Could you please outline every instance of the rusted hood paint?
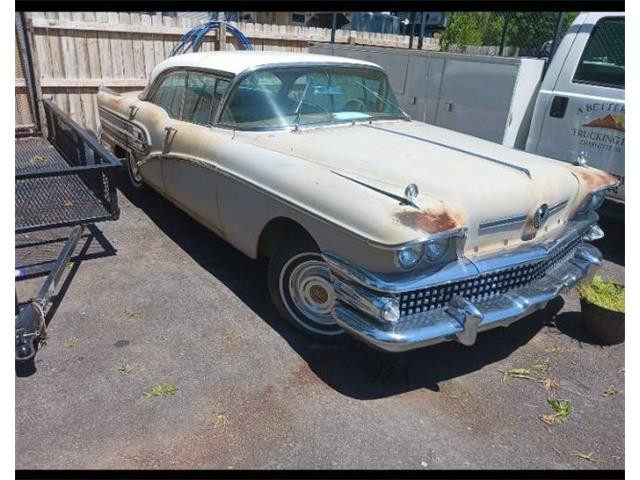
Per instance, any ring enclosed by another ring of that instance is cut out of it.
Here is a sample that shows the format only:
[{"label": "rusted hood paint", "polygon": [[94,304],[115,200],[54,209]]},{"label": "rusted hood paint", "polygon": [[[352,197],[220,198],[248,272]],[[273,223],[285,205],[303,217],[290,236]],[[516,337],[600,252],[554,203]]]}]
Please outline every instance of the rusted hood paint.
[{"label": "rusted hood paint", "polygon": [[[388,229],[410,230],[417,237],[463,228],[468,228],[466,247],[472,254],[507,248],[532,238],[540,238],[566,222],[574,207],[583,199],[592,183],[576,174],[570,165],[427,124],[397,120],[374,123],[384,131],[363,125],[352,125],[305,129],[297,133],[287,131],[239,134],[237,139],[268,150],[298,158],[317,168],[337,172],[397,196],[403,196],[406,184],[415,183],[421,191],[416,200],[418,209],[394,205],[386,224]],[[536,210],[543,204],[552,206],[567,203],[541,231],[524,238],[524,224],[514,229],[479,235],[479,226],[484,222],[525,214],[530,222]],[[344,209],[349,209],[349,194],[363,186],[345,182],[340,191],[331,194],[345,197]]]}]

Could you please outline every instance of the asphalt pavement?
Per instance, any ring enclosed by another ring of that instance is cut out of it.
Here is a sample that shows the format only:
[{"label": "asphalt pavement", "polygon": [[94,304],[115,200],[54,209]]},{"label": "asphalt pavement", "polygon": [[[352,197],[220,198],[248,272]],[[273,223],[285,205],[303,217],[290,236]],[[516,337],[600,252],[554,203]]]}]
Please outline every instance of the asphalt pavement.
[{"label": "asphalt pavement", "polygon": [[[450,343],[397,355],[382,353],[360,344],[326,345],[290,330],[278,317],[268,298],[265,263],[247,258],[154,193],[137,194],[124,187],[118,194],[122,212],[119,220],[98,225],[78,246],[80,256],[69,265],[62,288],[49,316],[48,338],[32,367],[16,369],[16,468],[386,468],[431,469],[447,468],[624,469],[624,345],[601,346],[584,333],[575,291],[549,304],[547,308],[508,327],[482,333],[473,347]],[[624,225],[618,222],[601,222],[607,235],[599,244],[605,255],[604,276],[624,283]],[[549,398],[569,401],[571,415],[553,422]],[[32,296],[44,279],[40,278],[17,283],[20,299]],[[527,369],[527,378],[512,378],[513,369]]]}]

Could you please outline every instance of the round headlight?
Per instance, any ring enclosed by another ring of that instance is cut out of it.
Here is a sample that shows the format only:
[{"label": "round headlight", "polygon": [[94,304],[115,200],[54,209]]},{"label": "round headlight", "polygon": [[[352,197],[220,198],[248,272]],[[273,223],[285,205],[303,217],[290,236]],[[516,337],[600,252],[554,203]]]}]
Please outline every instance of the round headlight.
[{"label": "round headlight", "polygon": [[592,195],[591,200],[591,207],[595,210],[601,207],[604,202],[605,198],[605,194],[603,190],[598,192],[594,192]]},{"label": "round headlight", "polygon": [[418,244],[410,247],[407,247],[396,252],[396,258],[398,263],[402,268],[407,269],[415,267],[419,262],[422,258],[424,252],[424,248],[422,244]]},{"label": "round headlight", "polygon": [[425,247],[427,258],[431,261],[436,261],[443,257],[443,256],[447,250],[449,243],[449,239],[440,239],[438,240],[430,240],[426,242],[426,247]]}]

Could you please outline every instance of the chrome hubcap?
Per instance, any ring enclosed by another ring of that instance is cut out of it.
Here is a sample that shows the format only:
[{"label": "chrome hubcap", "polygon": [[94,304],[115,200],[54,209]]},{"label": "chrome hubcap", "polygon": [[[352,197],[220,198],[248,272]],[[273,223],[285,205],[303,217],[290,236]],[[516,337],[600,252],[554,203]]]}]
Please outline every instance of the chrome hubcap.
[{"label": "chrome hubcap", "polygon": [[129,159],[129,163],[131,174],[133,178],[136,182],[142,182],[142,178],[140,174],[140,169],[133,155],[129,154],[128,159]]},{"label": "chrome hubcap", "polygon": [[311,319],[315,322],[327,325],[336,323],[331,316],[331,310],[335,301],[335,297],[332,286],[329,279],[329,272],[327,267],[323,262],[319,261],[311,260],[296,266],[291,274],[289,282],[289,292],[296,306],[306,317]]},{"label": "chrome hubcap", "polygon": [[[331,314],[332,309],[336,301],[328,267],[322,260],[309,259],[296,265],[289,276],[288,285],[285,286],[281,275],[281,288],[287,288],[291,302],[295,305],[295,309],[290,308],[285,297],[285,306],[294,319],[303,327],[308,330],[325,335],[335,335],[344,332],[337,325]],[[283,275],[289,265],[301,256],[309,257],[309,254],[302,254],[290,259],[282,270]],[[298,309],[299,313],[294,311]],[[303,318],[299,317],[301,313]]]}]

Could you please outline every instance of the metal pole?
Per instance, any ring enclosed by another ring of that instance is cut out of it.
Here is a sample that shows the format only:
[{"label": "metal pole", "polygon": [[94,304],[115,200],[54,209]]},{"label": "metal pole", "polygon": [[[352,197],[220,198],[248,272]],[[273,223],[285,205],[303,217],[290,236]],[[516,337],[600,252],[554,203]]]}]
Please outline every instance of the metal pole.
[{"label": "metal pole", "polygon": [[555,28],[554,34],[554,38],[551,47],[549,57],[547,64],[551,61],[557,49],[558,45],[560,41],[560,37],[562,25],[564,20],[565,12],[559,12],[558,19]]},{"label": "metal pole", "polygon": [[415,11],[411,12],[410,19],[411,26],[410,31],[410,36],[408,49],[412,49],[413,44],[413,40],[415,29],[415,23],[416,17],[417,15]]},{"label": "metal pole", "polygon": [[337,14],[336,12],[332,12],[332,20],[331,39],[331,43],[335,43],[335,39],[337,20]]},{"label": "metal pole", "polygon": [[506,38],[508,31],[508,24],[510,16],[510,12],[506,12],[505,14],[500,46],[499,52],[499,56],[502,56],[506,42]]},{"label": "metal pole", "polygon": [[417,45],[418,50],[421,50],[423,46],[423,41],[426,23],[425,19],[426,17],[426,12],[421,12],[421,26],[418,41],[418,47]]}]

